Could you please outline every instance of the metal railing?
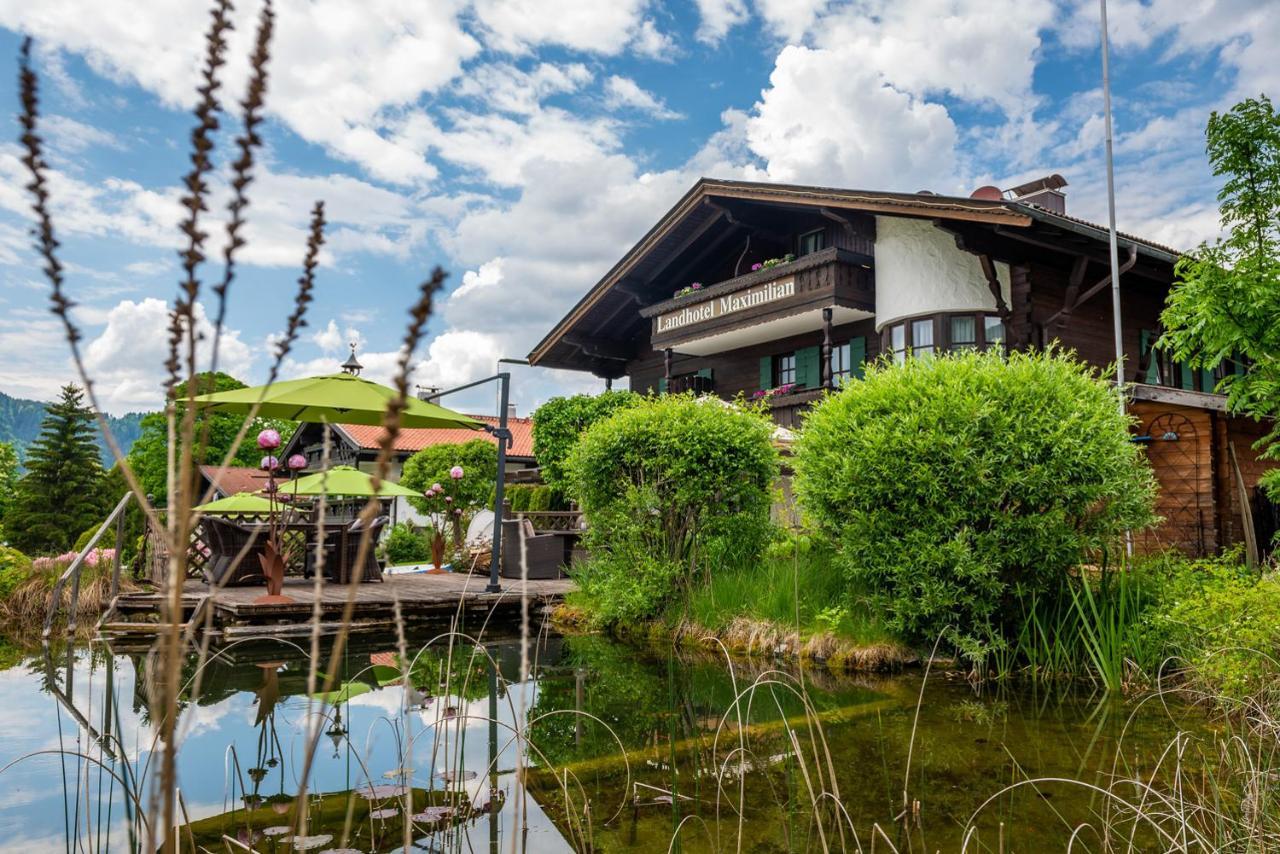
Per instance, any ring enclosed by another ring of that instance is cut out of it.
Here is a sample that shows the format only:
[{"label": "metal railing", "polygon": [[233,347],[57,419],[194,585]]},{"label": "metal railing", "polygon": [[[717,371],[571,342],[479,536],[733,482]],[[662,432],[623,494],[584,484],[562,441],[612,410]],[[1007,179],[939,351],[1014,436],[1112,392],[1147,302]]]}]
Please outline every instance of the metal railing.
[{"label": "metal railing", "polygon": [[76,630],[81,575],[87,556],[94,551],[99,541],[114,522],[116,547],[114,553],[111,581],[111,610],[119,593],[126,513],[129,504],[133,499],[133,492],[128,492],[120,500],[93,536],[67,567],[54,584],[43,628],[43,637],[47,639],[51,635],[53,623],[61,606],[62,593],[67,584],[71,584],[70,600],[67,607],[68,615],[67,633],[72,633]]}]

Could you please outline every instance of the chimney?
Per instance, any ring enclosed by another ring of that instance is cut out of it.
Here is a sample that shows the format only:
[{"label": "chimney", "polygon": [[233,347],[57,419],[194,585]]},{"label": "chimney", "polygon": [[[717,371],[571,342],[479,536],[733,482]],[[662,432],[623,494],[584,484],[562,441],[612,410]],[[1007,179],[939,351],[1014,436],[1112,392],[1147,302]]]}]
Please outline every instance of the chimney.
[{"label": "chimney", "polygon": [[508,403],[507,410],[507,415],[508,421],[512,420],[517,418],[517,406],[513,403]]},{"label": "chimney", "polygon": [[1061,175],[1056,173],[1006,190],[1012,201],[1035,206],[1048,211],[1062,214],[1066,214],[1065,194],[1060,190],[1068,184]]}]

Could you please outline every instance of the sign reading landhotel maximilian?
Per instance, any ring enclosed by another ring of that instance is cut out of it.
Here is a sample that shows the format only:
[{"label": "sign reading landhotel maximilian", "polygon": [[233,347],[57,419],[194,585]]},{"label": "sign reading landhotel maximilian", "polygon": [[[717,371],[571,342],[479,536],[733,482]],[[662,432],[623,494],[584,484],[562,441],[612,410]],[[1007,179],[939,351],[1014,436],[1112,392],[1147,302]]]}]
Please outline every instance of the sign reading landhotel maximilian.
[{"label": "sign reading landhotel maximilian", "polygon": [[788,277],[738,292],[727,294],[705,302],[662,314],[657,317],[656,333],[661,334],[714,319],[746,309],[769,303],[795,295],[795,277]]}]

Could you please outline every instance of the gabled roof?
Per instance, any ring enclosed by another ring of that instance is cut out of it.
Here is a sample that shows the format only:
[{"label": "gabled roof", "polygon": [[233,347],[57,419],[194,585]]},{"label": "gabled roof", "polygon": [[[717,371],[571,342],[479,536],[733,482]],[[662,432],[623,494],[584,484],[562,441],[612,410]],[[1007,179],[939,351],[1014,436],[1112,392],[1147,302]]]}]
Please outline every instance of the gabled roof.
[{"label": "gabled roof", "polygon": [[[1108,241],[1108,230],[1092,223],[1031,205],[1003,199],[992,200],[938,195],[930,193],[899,193],[702,178],[603,276],[529,353],[529,362],[535,365],[580,368],[592,361],[584,347],[598,346],[593,331],[614,328],[634,312],[634,304],[658,301],[651,295],[636,293],[636,286],[663,271],[664,260],[710,235],[717,225],[733,218],[719,202],[745,202],[817,212],[829,217],[835,212],[912,217],[1010,230],[1035,229],[1039,223],[1051,230],[1070,231],[1087,240]],[[1176,259],[1177,251],[1130,235],[1119,235],[1121,240],[1157,262],[1168,263]],[[595,360],[593,370],[603,376],[621,376],[620,361],[608,356]]]},{"label": "gabled roof", "polygon": [[[496,439],[489,432],[464,429],[401,429],[397,435],[393,447],[396,452],[412,453],[432,446],[446,444],[460,444],[477,439],[496,443]],[[508,457],[517,460],[533,460],[532,418],[508,418],[508,428],[512,434],[512,444],[508,450]],[[341,424],[334,427],[355,447],[366,450],[378,449],[384,433],[384,428],[360,425]],[[472,415],[471,417],[496,427],[499,420],[493,416]]]},{"label": "gabled roof", "polygon": [[205,480],[213,484],[219,497],[223,497],[243,493],[251,493],[259,491],[264,488],[267,482],[267,473],[261,469],[248,467],[228,467],[219,474],[219,467],[215,465],[201,465],[200,471]]},{"label": "gabled roof", "polygon": [[569,329],[600,303],[618,284],[631,275],[644,276],[647,261],[678,248],[723,214],[710,203],[718,199],[751,201],[803,207],[815,210],[830,209],[1024,226],[1032,222],[1027,212],[1007,202],[941,196],[929,194],[884,192],[701,178],[659,221],[573,308],[529,354],[531,364],[539,364]]}]

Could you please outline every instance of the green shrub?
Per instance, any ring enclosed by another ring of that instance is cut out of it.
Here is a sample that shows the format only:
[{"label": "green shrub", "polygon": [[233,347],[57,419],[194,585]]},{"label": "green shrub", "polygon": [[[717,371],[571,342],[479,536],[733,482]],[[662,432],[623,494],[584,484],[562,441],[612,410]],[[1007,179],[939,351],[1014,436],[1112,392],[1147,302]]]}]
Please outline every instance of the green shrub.
[{"label": "green shrub", "polygon": [[656,615],[678,592],[687,592],[695,577],[757,562],[771,531],[769,520],[772,484],[778,473],[778,456],[770,441],[772,426],[762,415],[690,395],[672,395],[649,399],[622,410],[586,430],[570,455],[568,470],[589,524],[584,542],[592,557],[580,578],[585,598],[592,602],[597,619],[604,624]]},{"label": "green shrub", "polygon": [[1028,598],[1057,596],[1066,571],[1125,531],[1152,524],[1155,484],[1141,450],[1129,440],[1130,419],[1119,411],[1116,392],[1090,368],[1061,352],[997,354],[973,352],[944,357],[909,359],[902,367],[883,363],[870,367],[865,378],[822,400],[806,419],[795,449],[796,491],[808,516],[840,549],[840,560],[850,581],[866,590],[887,615],[890,627],[910,640],[929,641],[945,630],[958,648],[975,656],[1015,635]]},{"label": "green shrub", "polygon": [[422,563],[430,559],[431,555],[430,545],[426,537],[410,523],[403,522],[390,527],[384,545],[387,562],[391,565]]},{"label": "green shrub", "polygon": [[528,505],[528,510],[534,512],[544,512],[550,510],[552,499],[552,489],[548,486],[540,485],[535,487],[531,490]]},{"label": "green shrub", "polygon": [[533,488],[530,484],[511,484],[506,487],[504,493],[505,498],[510,504],[512,511],[522,512],[528,510]]},{"label": "green shrub", "polygon": [[1159,599],[1145,616],[1148,643],[1159,646],[1166,656],[1178,656],[1172,666],[1187,665],[1193,683],[1199,688],[1229,700],[1240,701],[1258,695],[1261,690],[1277,690],[1280,671],[1280,576],[1273,572],[1262,575],[1245,567],[1238,551],[1216,559],[1190,560],[1175,556],[1164,557],[1154,571],[1160,572]]},{"label": "green shrub", "polygon": [[0,600],[7,599],[20,584],[30,576],[32,569],[31,559],[17,550],[0,544]]},{"label": "green shrub", "polygon": [[[100,527],[100,523],[92,526],[80,534],[71,550],[72,551],[78,553],[83,550],[90,540]],[[104,532],[102,537],[98,541],[96,548],[115,548],[115,530],[114,525]]]},{"label": "green shrub", "polygon": [[[475,439],[462,444],[433,445],[417,452],[404,463],[400,484],[423,493],[436,482],[444,485],[457,504],[473,511],[489,504],[497,474],[496,445],[483,439]],[[410,498],[409,502],[422,513],[430,513],[433,509],[431,503],[422,498]],[[455,465],[463,468],[463,478],[455,480],[450,478],[450,471]]]},{"label": "green shrub", "polygon": [[592,425],[608,417],[618,410],[632,406],[644,398],[630,391],[612,390],[596,395],[580,395],[551,398],[533,413],[534,454],[540,468],[544,482],[560,495],[572,497],[572,482],[567,466],[569,454],[583,432]]}]

